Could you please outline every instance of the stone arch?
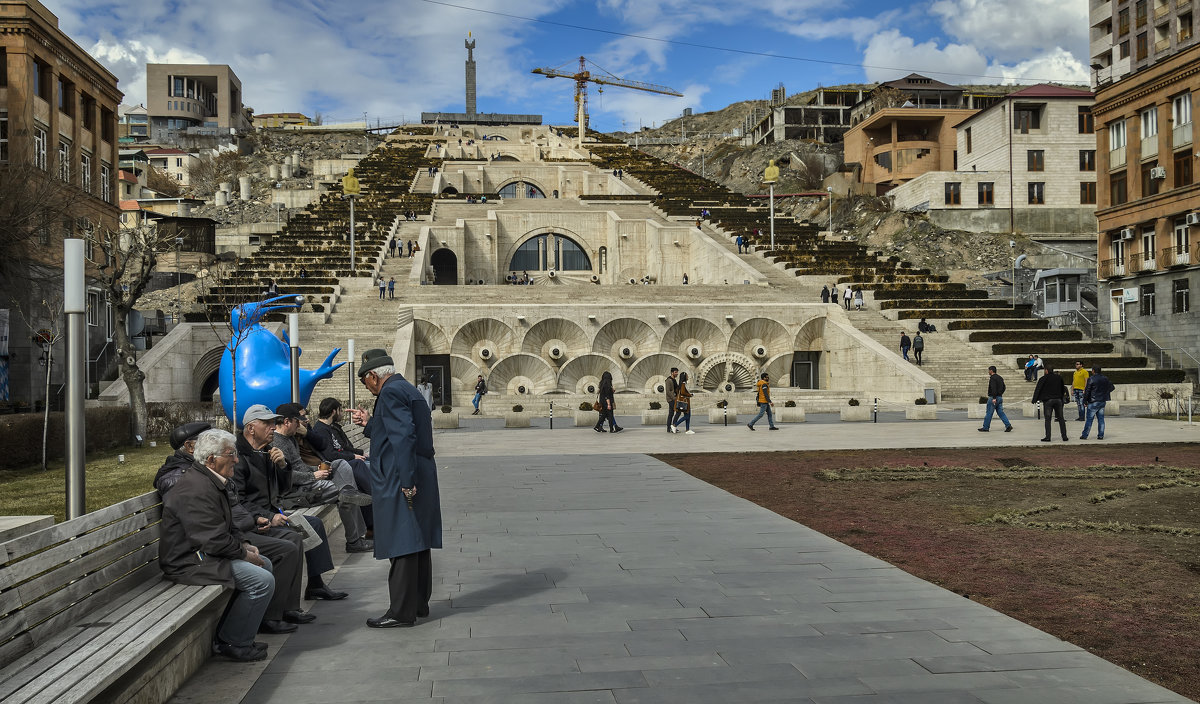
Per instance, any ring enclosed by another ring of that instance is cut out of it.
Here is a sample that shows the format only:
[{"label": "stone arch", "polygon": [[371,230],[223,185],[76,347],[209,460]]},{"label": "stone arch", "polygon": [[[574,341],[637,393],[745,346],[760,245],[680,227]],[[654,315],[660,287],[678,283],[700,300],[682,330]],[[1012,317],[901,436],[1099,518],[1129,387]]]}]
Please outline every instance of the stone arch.
[{"label": "stone arch", "polygon": [[687,372],[690,378],[695,378],[695,368],[684,359],[674,354],[668,353],[656,353],[638,360],[633,365],[628,376],[628,390],[656,395],[661,398],[664,391],[660,387],[672,367],[677,367],[682,372]]},{"label": "stone arch", "polygon": [[652,327],[643,321],[633,318],[617,318],[602,326],[593,340],[592,351],[620,360],[628,366],[641,357],[657,352],[659,347],[659,338]]},{"label": "stone arch", "polygon": [[542,194],[541,198],[546,198],[552,189],[548,189],[536,180],[523,177],[513,177],[501,182],[495,192],[500,193],[506,187],[515,184],[520,184],[526,187],[533,186]]},{"label": "stone arch", "polygon": [[581,327],[572,321],[560,318],[547,318],[531,326],[525,335],[521,345],[522,352],[541,356],[553,365],[559,365],[590,350],[589,340]]},{"label": "stone arch", "polygon": [[415,319],[414,323],[413,336],[413,346],[414,354],[420,355],[433,354],[445,354],[451,349],[446,333],[435,323],[422,319]]},{"label": "stone arch", "polygon": [[732,383],[735,389],[744,390],[752,388],[759,374],[759,367],[753,360],[742,354],[735,352],[726,352],[712,355],[705,359],[697,371],[698,387],[706,390],[721,391],[726,383]]},{"label": "stone arch", "polygon": [[825,317],[814,317],[803,324],[795,337],[794,350],[799,351],[821,351],[824,344],[823,338],[825,325]]},{"label": "stone arch", "polygon": [[715,323],[702,318],[684,318],[672,325],[664,334],[661,351],[680,355],[683,359],[688,359],[692,365],[699,365],[704,358],[727,349],[727,340],[725,335]]},{"label": "stone arch", "polygon": [[459,193],[458,189],[452,185],[447,185],[439,192],[442,194],[455,195]]},{"label": "stone arch", "polygon": [[458,256],[449,248],[439,248],[431,254],[429,262],[434,274],[434,285],[458,285]]},{"label": "stone arch", "polygon": [[565,238],[575,243],[588,257],[591,271],[595,271],[595,253],[590,249],[587,239],[578,233],[567,228],[556,226],[542,226],[528,231],[514,241],[510,246],[501,259],[506,271],[515,271],[519,273],[525,270],[508,268],[520,247],[530,240],[542,235],[557,235]]},{"label": "stone arch", "polygon": [[492,158],[492,162],[519,162],[520,160],[518,157],[510,153],[501,153],[493,159]]},{"label": "stone arch", "polygon": [[200,401],[212,401],[211,397],[204,398],[203,393],[207,386],[211,386],[210,382],[214,375],[218,374],[221,360],[224,350],[224,346],[216,346],[208,350],[198,359],[193,368],[192,378],[193,398]]},{"label": "stone arch", "polygon": [[550,393],[556,390],[557,379],[554,371],[547,362],[539,356],[523,353],[519,353],[504,358],[494,365],[490,374],[486,376],[490,393],[521,394],[520,387],[525,387],[525,394],[534,395]]},{"label": "stone arch", "polygon": [[772,388],[781,388],[791,386],[792,366],[794,356],[793,352],[788,351],[779,354],[773,357],[762,366],[760,372],[768,372]]},{"label": "stone arch", "polygon": [[625,374],[617,360],[607,355],[596,353],[590,353],[575,357],[564,364],[559,373],[557,387],[560,392],[596,395],[599,388],[599,380],[605,370],[613,374],[614,389],[623,389],[626,385]]},{"label": "stone arch", "polygon": [[498,360],[516,352],[518,348],[514,332],[507,324],[493,318],[481,318],[466,323],[454,334],[450,347],[451,354],[458,355],[470,360],[478,366],[486,369],[496,364]]},{"label": "stone arch", "polygon": [[752,318],[735,327],[729,338],[728,351],[741,353],[764,365],[768,360],[776,355],[791,351],[793,337],[779,321],[768,318]]}]

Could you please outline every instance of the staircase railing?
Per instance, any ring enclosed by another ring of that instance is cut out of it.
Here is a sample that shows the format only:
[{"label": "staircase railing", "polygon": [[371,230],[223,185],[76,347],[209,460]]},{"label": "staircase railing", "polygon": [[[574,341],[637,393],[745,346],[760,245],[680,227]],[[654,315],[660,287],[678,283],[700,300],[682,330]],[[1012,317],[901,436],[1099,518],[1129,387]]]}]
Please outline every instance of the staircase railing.
[{"label": "staircase railing", "polygon": [[[1183,369],[1194,378],[1200,380],[1200,359],[1187,348],[1182,346],[1165,347],[1158,343],[1145,331],[1128,318],[1120,322],[1125,326],[1125,332],[1113,332],[1113,321],[1099,318],[1093,321],[1080,311],[1070,311],[1059,315],[1046,317],[1053,327],[1064,329],[1078,329],[1091,339],[1118,339],[1137,348],[1145,356],[1152,359],[1157,356],[1159,369]],[[1130,330],[1135,331],[1138,336],[1130,337]]]}]

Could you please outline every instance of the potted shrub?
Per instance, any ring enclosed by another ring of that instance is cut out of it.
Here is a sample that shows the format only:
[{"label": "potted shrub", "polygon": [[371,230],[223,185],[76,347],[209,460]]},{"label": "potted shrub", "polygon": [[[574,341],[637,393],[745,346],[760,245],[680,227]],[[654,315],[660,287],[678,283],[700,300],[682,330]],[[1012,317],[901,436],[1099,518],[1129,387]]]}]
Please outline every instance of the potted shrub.
[{"label": "potted shrub", "polygon": [[936,420],[937,416],[937,406],[929,403],[925,397],[918,397],[913,404],[905,409],[905,418],[911,420]]},{"label": "potted shrub", "polygon": [[433,413],[433,427],[436,429],[455,429],[460,427],[460,414],[454,411],[451,405],[445,404],[439,407],[440,413]]},{"label": "potted shrub", "polygon": [[871,418],[871,410],[869,406],[863,406],[857,398],[850,398],[846,406],[841,409],[840,416],[840,420],[848,422],[858,422],[869,421]]},{"label": "potted shrub", "polygon": [[641,419],[644,426],[654,425],[661,426],[665,426],[667,421],[668,412],[660,401],[653,400],[648,403],[648,410],[641,411]]},{"label": "potted shrub", "polygon": [[593,427],[598,421],[599,417],[597,407],[598,403],[583,401],[574,412],[574,423],[575,427]]}]

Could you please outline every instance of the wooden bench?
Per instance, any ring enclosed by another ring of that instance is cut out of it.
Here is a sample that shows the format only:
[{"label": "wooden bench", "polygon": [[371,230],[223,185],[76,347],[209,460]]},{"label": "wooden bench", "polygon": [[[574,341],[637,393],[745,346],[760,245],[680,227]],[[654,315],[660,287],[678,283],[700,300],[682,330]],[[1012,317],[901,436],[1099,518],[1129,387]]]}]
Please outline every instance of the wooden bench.
[{"label": "wooden bench", "polygon": [[[162,704],[210,657],[213,635],[231,593],[222,587],[178,585],[164,579],[158,565],[161,501],[154,491],[0,544],[0,694],[4,704],[69,704],[75,702],[112,701]],[[334,506],[320,506],[299,512],[321,517],[331,532],[340,522]]]}]

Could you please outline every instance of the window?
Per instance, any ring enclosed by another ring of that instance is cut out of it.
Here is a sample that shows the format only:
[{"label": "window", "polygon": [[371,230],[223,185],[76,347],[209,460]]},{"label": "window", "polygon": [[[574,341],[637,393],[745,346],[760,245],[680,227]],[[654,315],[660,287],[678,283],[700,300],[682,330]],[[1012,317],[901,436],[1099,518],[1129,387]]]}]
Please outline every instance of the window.
[{"label": "window", "polygon": [[7,86],[7,56],[5,47],[0,47],[0,86]]},{"label": "window", "polygon": [[1023,133],[1027,133],[1031,130],[1039,130],[1041,110],[1039,106],[1016,106],[1014,113],[1014,130]]},{"label": "window", "polygon": [[184,95],[185,89],[185,79],[181,77],[172,77],[172,88],[170,95],[174,97],[179,97]]},{"label": "window", "polygon": [[1177,188],[1189,185],[1193,182],[1193,151],[1190,149],[1174,153],[1174,178],[1173,185]]},{"label": "window", "polygon": [[87,294],[86,309],[86,320],[88,326],[98,326],[99,312],[101,304],[101,299],[100,292],[95,290],[88,290]]},{"label": "window", "polygon": [[1156,177],[1156,173],[1159,169],[1157,161],[1152,161],[1141,166],[1141,197],[1147,197],[1155,195],[1159,193],[1161,183],[1162,179]]},{"label": "window", "polygon": [[1080,171],[1095,171],[1095,158],[1096,150],[1080,150],[1079,155],[1079,164]]},{"label": "window", "polygon": [[1147,3],[1146,0],[1138,0],[1135,6],[1135,13],[1136,25],[1139,27],[1145,26],[1148,21]]},{"label": "window", "polygon": [[51,92],[52,71],[50,66],[36,57],[33,61],[34,80],[33,87],[35,95],[49,102],[51,99],[52,90]]},{"label": "window", "polygon": [[71,146],[69,142],[60,137],[58,149],[58,175],[61,180],[69,183],[71,180]]},{"label": "window", "polygon": [[1185,313],[1190,311],[1190,288],[1188,279],[1177,279],[1173,281],[1173,313]]},{"label": "window", "polygon": [[57,99],[59,111],[68,116],[74,116],[75,104],[75,92],[73,83],[59,75],[57,82]]},{"label": "window", "polygon": [[1078,132],[1081,134],[1093,134],[1095,131],[1095,122],[1089,106],[1080,106],[1078,109]]},{"label": "window", "polygon": [[1128,199],[1126,174],[1123,172],[1110,175],[1110,205],[1120,205],[1126,203]]},{"label": "window", "polygon": [[181,158],[176,158],[175,163],[176,161],[175,166],[180,169],[183,165],[183,159]]},{"label": "window", "polygon": [[100,168],[100,183],[101,199],[107,202],[112,202],[112,191],[111,168],[109,164],[102,164]]},{"label": "window", "polygon": [[113,142],[115,127],[115,115],[113,111],[102,107],[100,117],[101,137],[102,141],[109,142]]},{"label": "window", "polygon": [[50,241],[50,227],[47,213],[43,212],[37,218],[37,223],[35,228],[37,241],[41,245],[48,245]]},{"label": "window", "polygon": [[1027,170],[1040,172],[1045,170],[1044,157],[1044,150],[1027,150]]},{"label": "window", "polygon": [[1151,107],[1139,112],[1141,136],[1143,140],[1157,136],[1158,132],[1157,125],[1157,107]]},{"label": "window", "polygon": [[1142,228],[1141,236],[1142,246],[1142,253],[1141,260],[1151,262],[1155,261],[1156,247],[1156,232],[1154,224]]},{"label": "window", "polygon": [[1178,36],[1178,42],[1181,43],[1191,40],[1193,33],[1193,17],[1190,12],[1185,14],[1180,14],[1178,18],[1179,27]]},{"label": "window", "polygon": [[1030,182],[1028,185],[1028,204],[1045,204],[1045,184],[1042,182]]},{"label": "window", "polygon": [[1128,34],[1130,30],[1130,13],[1128,7],[1119,11],[1118,16],[1118,37]]},{"label": "window", "polygon": [[1125,40],[1119,44],[1118,49],[1119,55],[1119,59],[1125,59],[1129,58],[1130,54],[1130,44],[1129,40]]},{"label": "window", "polygon": [[81,180],[81,188],[88,194],[92,194],[92,175],[91,170],[92,160],[90,154],[86,153],[82,153],[80,162]]},{"label": "window", "polygon": [[967,154],[971,153],[973,148],[972,135],[972,128],[969,127],[964,130],[965,136],[965,150]]},{"label": "window", "polygon": [[1136,54],[1135,58],[1139,61],[1144,60],[1148,57],[1148,34],[1143,32],[1136,37]]},{"label": "window", "polygon": [[[1189,247],[1189,227],[1186,221],[1186,217],[1179,217],[1174,220],[1173,227],[1173,238],[1171,245],[1175,254],[1184,254],[1188,253]],[[1168,256],[1168,264],[1171,260]]]},{"label": "window", "polygon": [[1139,287],[1140,291],[1140,315],[1145,316],[1155,315],[1155,286],[1152,282],[1151,284],[1144,284]]},{"label": "window", "polygon": [[1109,134],[1110,150],[1116,150],[1126,147],[1126,128],[1125,119],[1111,122],[1108,127]]},{"label": "window", "polygon": [[44,128],[38,127],[34,127],[34,145],[33,162],[35,166],[43,170],[47,170],[47,134]]},{"label": "window", "polygon": [[1080,204],[1087,205],[1095,205],[1097,202],[1096,182],[1080,182]]},{"label": "window", "polygon": [[94,132],[95,128],[95,116],[96,102],[94,98],[85,93],[80,93],[80,115],[83,129],[90,132]]},{"label": "window", "polygon": [[557,234],[536,235],[520,245],[510,261],[509,271],[542,271],[550,269],[568,271],[590,271],[592,267],[586,252],[572,240]]},{"label": "window", "polygon": [[1190,92],[1174,97],[1172,101],[1172,116],[1174,127],[1178,128],[1182,125],[1191,124],[1191,98]]},{"label": "window", "polygon": [[945,205],[961,205],[961,183],[957,182],[947,182],[945,185]]},{"label": "window", "polygon": [[9,158],[8,131],[8,116],[7,111],[0,111],[0,163],[7,162]]},{"label": "window", "polygon": [[978,206],[990,206],[994,205],[994,182],[980,182],[978,185]]}]

